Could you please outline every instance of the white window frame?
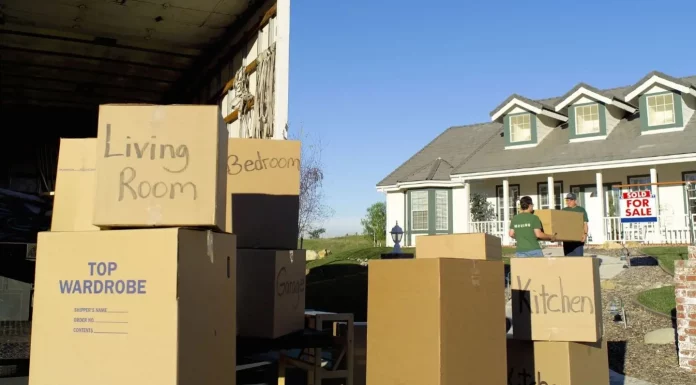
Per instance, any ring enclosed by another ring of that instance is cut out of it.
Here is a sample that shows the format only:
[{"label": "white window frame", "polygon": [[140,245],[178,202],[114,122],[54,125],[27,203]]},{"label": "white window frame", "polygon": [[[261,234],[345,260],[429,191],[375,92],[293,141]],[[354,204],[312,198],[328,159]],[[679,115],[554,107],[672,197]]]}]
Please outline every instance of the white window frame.
[{"label": "white window frame", "polygon": [[[673,92],[664,94],[647,95],[646,98],[647,120],[648,126],[651,127],[667,125],[676,123],[676,117],[675,100]],[[664,112],[668,111],[667,106],[671,106],[671,120],[664,120]],[[652,115],[656,113],[662,112],[662,117],[658,114]],[[655,119],[661,118],[662,119],[653,121],[653,117]],[[662,98],[661,103],[657,98]]]},{"label": "white window frame", "polygon": [[601,131],[599,116],[599,106],[596,102],[595,104],[576,106],[575,109],[575,130],[576,135],[585,135],[596,134]]},{"label": "white window frame", "polygon": [[[435,190],[435,212],[436,216],[435,221],[435,231],[449,231],[449,217],[448,213],[449,207],[449,190],[440,189],[442,190]],[[441,212],[442,206],[441,205],[443,202],[438,201],[444,198],[444,212]],[[444,227],[439,226],[442,219],[444,222]]]},{"label": "white window frame", "polygon": [[[549,204],[548,183],[538,184],[538,191],[539,209],[549,209]],[[554,188],[555,202],[554,203],[555,209],[560,210],[562,209],[563,196],[562,189],[562,182],[554,182]],[[546,199],[546,203],[544,203],[544,198]]]},{"label": "white window frame", "polygon": [[[524,114],[510,115],[509,120],[510,142],[513,143],[532,141],[532,126],[531,122],[532,116],[528,113]],[[520,138],[520,131],[524,131],[528,131],[528,137]]]},{"label": "white window frame", "polygon": [[[410,219],[411,217],[411,231],[428,231],[428,217],[429,213],[428,200],[429,199],[428,194],[428,190],[416,190],[410,192],[411,206]],[[414,214],[416,212],[425,212],[425,228],[419,228],[415,227]],[[415,197],[420,195],[425,195],[425,209],[416,210],[414,206]]]},{"label": "white window frame", "polygon": [[[651,183],[651,180],[649,175],[644,175],[646,176],[633,176],[628,178],[628,183],[629,185],[638,184],[646,184]],[[650,185],[646,185],[644,186],[633,186],[629,187],[629,191],[639,191],[652,190]]]}]

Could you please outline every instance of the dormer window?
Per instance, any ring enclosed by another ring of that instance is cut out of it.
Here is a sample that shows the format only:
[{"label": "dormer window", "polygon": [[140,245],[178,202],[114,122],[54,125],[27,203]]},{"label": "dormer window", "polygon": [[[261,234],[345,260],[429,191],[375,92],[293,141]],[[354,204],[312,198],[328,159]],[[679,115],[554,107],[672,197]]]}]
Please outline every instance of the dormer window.
[{"label": "dormer window", "polygon": [[531,114],[525,114],[513,115],[509,117],[510,137],[510,143],[528,142],[532,140],[532,135]]},{"label": "dormer window", "polygon": [[600,133],[601,127],[599,116],[599,107],[597,103],[593,104],[575,107],[575,112],[576,124],[575,126],[577,135],[591,135]]},{"label": "dormer window", "polygon": [[654,71],[635,84],[625,95],[625,101],[630,102],[638,99],[640,115],[641,135],[669,132],[683,131],[686,123],[693,117],[694,109],[689,107],[696,104],[696,87],[684,80],[671,77],[660,72]]},{"label": "dormer window", "polygon": [[620,99],[613,93],[601,90],[584,83],[579,83],[561,98],[554,108],[557,112],[568,111],[568,126],[569,142],[582,142],[594,140],[603,140],[616,126],[625,114],[635,114],[636,108]]},{"label": "dormer window", "polygon": [[657,126],[670,125],[675,123],[674,94],[672,93],[666,93],[668,94],[648,95],[646,98],[648,121],[648,126],[652,127]]},{"label": "dormer window", "polygon": [[492,121],[503,123],[504,128],[503,135],[505,142],[505,149],[520,149],[534,147],[540,142],[556,127],[560,124],[567,121],[568,117],[556,112],[552,111],[552,107],[546,104],[523,97],[519,95],[514,94],[509,97],[493,111],[491,113],[491,117]]}]

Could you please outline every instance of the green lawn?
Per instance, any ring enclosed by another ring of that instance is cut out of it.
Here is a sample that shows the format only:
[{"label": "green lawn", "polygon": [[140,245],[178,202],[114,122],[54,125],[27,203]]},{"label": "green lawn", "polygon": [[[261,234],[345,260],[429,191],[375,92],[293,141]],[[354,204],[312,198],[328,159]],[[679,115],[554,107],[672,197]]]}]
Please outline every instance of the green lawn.
[{"label": "green lawn", "polygon": [[659,264],[667,271],[671,274],[674,274],[674,261],[681,260],[685,260],[688,258],[687,247],[649,247],[641,249],[643,253],[656,258]]},{"label": "green lawn", "polygon": [[672,315],[672,313],[676,307],[675,294],[675,286],[666,286],[660,288],[648,290],[640,293],[637,298],[638,302],[647,307],[653,310],[666,315]]}]

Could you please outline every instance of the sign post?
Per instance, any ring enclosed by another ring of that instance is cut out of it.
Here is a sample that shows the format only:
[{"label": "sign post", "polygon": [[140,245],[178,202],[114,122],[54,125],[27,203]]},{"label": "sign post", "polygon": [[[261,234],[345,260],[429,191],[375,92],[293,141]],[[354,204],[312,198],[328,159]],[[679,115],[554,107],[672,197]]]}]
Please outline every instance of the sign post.
[{"label": "sign post", "polygon": [[622,193],[620,201],[621,223],[632,223],[653,222],[657,222],[657,212],[655,195],[649,190],[643,190],[641,191],[631,191]]}]

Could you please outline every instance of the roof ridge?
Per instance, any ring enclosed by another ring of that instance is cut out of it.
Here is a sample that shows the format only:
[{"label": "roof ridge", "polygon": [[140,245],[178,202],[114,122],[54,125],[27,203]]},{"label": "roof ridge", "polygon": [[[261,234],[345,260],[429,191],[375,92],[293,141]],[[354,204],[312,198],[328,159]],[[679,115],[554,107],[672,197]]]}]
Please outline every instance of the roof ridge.
[{"label": "roof ridge", "polygon": [[[604,89],[602,88],[598,88],[594,86],[589,83],[581,81],[576,84],[585,84],[589,86],[597,88],[599,91],[604,92],[614,91],[618,89],[627,88],[632,87],[635,83],[633,84]],[[564,95],[558,95],[560,96],[549,97],[541,99],[530,99],[540,103],[544,101],[556,99],[561,97]],[[683,80],[692,77],[696,77],[696,73],[695,75],[691,75],[682,77],[678,77],[675,79]],[[650,71],[647,75],[652,74],[660,71]]]},{"label": "roof ridge", "polygon": [[[451,126],[442,132],[425,145],[418,151],[413,155],[403,162],[397,167],[389,174],[385,177],[378,183],[381,183],[389,178],[393,175],[406,164],[410,161],[414,159],[420,154],[427,148],[437,140],[451,130],[457,127]],[[427,162],[426,166],[430,164],[432,162]],[[423,168],[422,166],[419,170]]]}]

